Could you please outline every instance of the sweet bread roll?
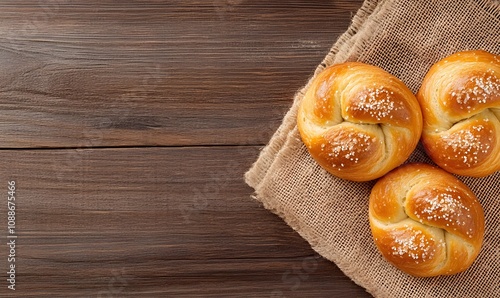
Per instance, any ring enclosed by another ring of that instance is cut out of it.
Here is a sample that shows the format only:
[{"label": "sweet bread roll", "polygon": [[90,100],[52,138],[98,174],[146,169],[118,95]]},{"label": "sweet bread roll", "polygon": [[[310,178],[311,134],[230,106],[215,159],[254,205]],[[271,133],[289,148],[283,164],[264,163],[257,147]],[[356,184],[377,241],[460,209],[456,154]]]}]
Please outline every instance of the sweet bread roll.
[{"label": "sweet bread roll", "polygon": [[422,137],[422,142],[427,153],[437,165],[450,172],[456,174],[477,177],[486,176],[500,169],[500,57],[480,50],[456,53],[434,64],[425,77],[417,96],[422,109],[424,121]]},{"label": "sweet bread roll", "polygon": [[471,265],[479,253],[482,243],[484,231],[484,216],[482,208],[476,197],[469,188],[452,175],[439,168],[424,164],[409,164],[400,167],[387,174],[376,183],[371,192],[369,204],[369,220],[375,244],[386,259],[398,268],[411,275],[423,277],[454,274],[465,270]]},{"label": "sweet bread roll", "polygon": [[418,102],[413,94],[402,81],[378,67],[358,62],[348,62],[329,67],[320,73],[310,84],[300,105],[297,118],[301,138],[312,156],[321,166],[332,174],[344,179],[356,181],[366,181],[378,178],[404,162],[414,150],[421,136],[422,124],[422,116]]}]

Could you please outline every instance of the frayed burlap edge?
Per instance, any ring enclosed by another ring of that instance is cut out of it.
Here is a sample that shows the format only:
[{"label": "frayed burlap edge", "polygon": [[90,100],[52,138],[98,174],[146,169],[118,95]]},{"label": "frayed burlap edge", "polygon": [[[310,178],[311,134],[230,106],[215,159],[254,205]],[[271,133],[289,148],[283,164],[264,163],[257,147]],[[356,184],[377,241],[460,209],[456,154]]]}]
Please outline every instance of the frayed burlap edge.
[{"label": "frayed burlap edge", "polygon": [[314,251],[334,263],[357,284],[363,287],[373,295],[379,295],[383,293],[378,291],[376,286],[368,279],[356,274],[349,264],[334,256],[337,254],[329,252],[327,245],[321,245],[319,237],[302,224],[295,218],[293,213],[273,207],[272,195],[259,188],[261,182],[265,180],[268,173],[272,173],[271,167],[280,167],[280,163],[275,161],[275,157],[279,154],[288,155],[286,153],[297,149],[286,144],[288,138],[298,134],[296,126],[296,119],[298,106],[312,80],[323,70],[328,66],[346,61],[353,61],[357,59],[356,54],[359,50],[372,35],[374,27],[365,25],[368,23],[372,25],[375,22],[366,22],[372,18],[378,17],[388,9],[387,5],[379,5],[388,2],[384,0],[366,0],[353,18],[350,27],[338,39],[334,44],[327,55],[315,70],[313,75],[308,81],[306,85],[295,94],[292,108],[287,112],[282,123],[267,145],[261,152],[257,160],[245,175],[245,182],[256,190],[253,198],[261,202],[265,208],[280,217],[302,237],[308,241]]},{"label": "frayed burlap edge", "polygon": [[[274,199],[275,193],[267,187],[263,187],[266,181],[271,181],[274,174],[287,163],[286,157],[299,149],[300,142],[295,141],[299,136],[296,126],[296,117],[298,105],[310,83],[318,73],[328,66],[346,61],[354,61],[360,59],[359,54],[370,42],[377,30],[378,20],[382,20],[394,6],[394,0],[366,0],[353,19],[350,27],[337,41],[304,87],[298,91],[294,97],[293,105],[284,118],[283,122],[257,160],[245,175],[245,181],[256,190],[254,198],[262,203],[265,208],[278,215],[302,237],[307,240],[314,250],[327,259],[333,262],[348,276],[357,284],[363,287],[372,295],[383,297],[389,294],[366,275],[360,274],[359,269],[343,259],[314,231],[299,219],[300,214],[296,214]],[[499,3],[487,0],[476,3],[489,13],[496,16],[498,12]],[[421,148],[415,152],[423,152]]]},{"label": "frayed burlap edge", "polygon": [[[305,91],[314,77],[326,67],[342,61],[351,60],[356,60],[352,56],[362,44],[362,40],[359,36],[369,37],[371,29],[363,26],[368,19],[375,13],[379,3],[385,2],[384,1],[372,0],[366,0],[354,17],[350,26],[345,33],[341,35],[322,62],[316,69],[313,75],[305,86],[298,91],[294,97],[294,105],[302,100]],[[245,175],[245,182],[256,190],[263,180],[276,156],[283,147],[283,145],[296,123],[295,121],[297,109],[292,107],[286,114],[282,123],[272,137],[268,144],[261,152],[257,161],[253,164],[251,168]]]}]

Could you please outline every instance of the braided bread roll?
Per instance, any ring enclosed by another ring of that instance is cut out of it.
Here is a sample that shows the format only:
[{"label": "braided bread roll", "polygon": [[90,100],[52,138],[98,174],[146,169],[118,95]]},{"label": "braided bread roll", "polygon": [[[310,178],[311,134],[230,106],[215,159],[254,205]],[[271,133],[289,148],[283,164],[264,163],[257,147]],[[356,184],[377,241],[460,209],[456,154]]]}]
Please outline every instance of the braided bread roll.
[{"label": "braided bread roll", "polygon": [[404,162],[414,150],[421,136],[422,124],[422,117],[418,101],[404,83],[379,67],[357,62],[349,62],[328,67],[311,82],[300,105],[297,118],[301,138],[312,156],[321,166],[332,174],[344,179],[356,181],[366,181],[378,178]]},{"label": "braided bread roll", "polygon": [[379,180],[372,189],[369,204],[369,220],[375,244],[386,259],[398,268],[411,275],[424,277],[454,274],[465,270],[473,263],[481,248],[484,232],[484,217],[483,210],[476,197],[468,187],[453,176],[441,169],[424,164],[407,164],[394,170]]},{"label": "braided bread roll", "polygon": [[422,109],[424,121],[422,137],[422,142],[427,153],[437,165],[450,172],[456,174],[477,177],[489,175],[500,169],[500,57],[480,50],[455,53],[433,65],[425,77],[417,96]]}]

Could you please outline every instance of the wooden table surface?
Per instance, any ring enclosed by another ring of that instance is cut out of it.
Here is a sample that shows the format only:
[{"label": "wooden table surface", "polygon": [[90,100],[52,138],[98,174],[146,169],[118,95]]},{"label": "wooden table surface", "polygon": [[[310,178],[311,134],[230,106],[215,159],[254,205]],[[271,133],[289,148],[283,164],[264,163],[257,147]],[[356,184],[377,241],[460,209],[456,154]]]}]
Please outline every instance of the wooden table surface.
[{"label": "wooden table surface", "polygon": [[[290,0],[134,1],[2,0],[0,4],[0,182],[5,192],[1,206],[0,260],[1,268],[0,297],[346,297],[370,297],[365,291],[347,278],[334,264],[319,257],[302,238],[280,219],[251,198],[252,189],[243,182],[243,174],[253,163],[291,105],[293,94],[304,84],[341,33],[345,31],[362,1]],[[9,262],[7,193],[9,181],[15,181],[15,262]],[[7,274],[9,264],[15,264],[15,291],[8,289]]]}]

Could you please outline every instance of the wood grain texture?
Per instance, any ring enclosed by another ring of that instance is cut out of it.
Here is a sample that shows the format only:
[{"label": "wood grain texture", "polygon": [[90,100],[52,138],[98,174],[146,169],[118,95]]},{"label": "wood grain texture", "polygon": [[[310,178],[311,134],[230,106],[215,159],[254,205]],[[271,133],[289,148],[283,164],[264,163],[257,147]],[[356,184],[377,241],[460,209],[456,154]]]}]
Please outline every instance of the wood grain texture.
[{"label": "wood grain texture", "polygon": [[0,130],[2,148],[49,147],[86,147],[163,145],[264,144],[279,124],[295,92],[303,85],[339,35],[346,29],[361,1],[244,1],[240,0],[214,1],[80,1],[53,0],[49,1],[1,1],[0,6]]},{"label": "wood grain texture", "polygon": [[[320,258],[297,233],[251,198],[252,190],[243,181],[243,175],[277,127],[290,106],[293,95],[307,80],[339,35],[346,30],[361,1],[266,1],[262,0],[166,1],[69,1],[65,0],[21,1],[0,1],[0,183],[7,192],[7,181],[15,179],[17,186],[16,200],[17,258],[16,292],[9,291],[4,277],[0,283],[0,297],[359,297],[370,297],[364,290],[353,283],[332,263]],[[0,232],[0,240],[6,244],[6,204],[0,203],[0,220],[5,223]],[[8,245],[2,244],[0,250],[1,269],[6,272]]]},{"label": "wood grain texture", "polygon": [[[266,211],[255,201],[249,199],[250,190],[242,181],[241,174],[253,162],[256,147],[199,147],[191,148],[87,149],[83,150],[0,150],[0,159],[13,161],[1,165],[2,181],[15,180],[17,187],[17,227],[18,231],[17,290],[23,297],[45,295],[67,297],[75,294],[106,297],[121,297],[126,295],[155,296],[218,296],[223,294],[245,296],[278,297],[285,296],[306,297],[331,296],[351,294],[364,295],[364,290],[354,285],[334,264],[323,259],[313,252],[307,243],[276,216]],[[74,166],[61,166],[70,157],[79,162]],[[1,245],[0,255],[4,256],[8,254],[6,245]],[[0,213],[7,214],[6,204],[1,204]],[[2,228],[1,239],[5,239],[6,231]],[[7,288],[3,286],[0,293],[7,293]]]}]

